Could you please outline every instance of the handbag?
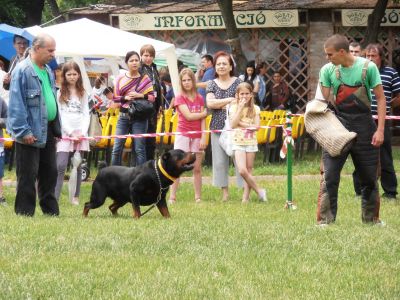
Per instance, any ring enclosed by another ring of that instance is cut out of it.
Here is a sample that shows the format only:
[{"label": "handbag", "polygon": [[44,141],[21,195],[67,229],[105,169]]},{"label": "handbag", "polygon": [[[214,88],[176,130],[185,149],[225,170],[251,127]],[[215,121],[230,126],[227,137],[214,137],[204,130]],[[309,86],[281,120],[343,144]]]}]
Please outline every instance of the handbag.
[{"label": "handbag", "polygon": [[136,99],[132,101],[131,101],[129,105],[128,111],[129,115],[132,119],[138,119],[143,120],[148,118],[152,115],[153,115],[155,111],[152,103],[145,99]]},{"label": "handbag", "polygon": [[[98,116],[97,113],[93,112],[91,113],[90,114],[90,120],[88,132],[88,136],[93,137],[102,135],[102,127]],[[97,142],[98,141],[94,139],[90,139],[89,142],[90,146],[95,146]]]},{"label": "handbag", "polygon": [[232,156],[233,155],[232,144],[232,129],[230,125],[229,116],[229,105],[227,105],[226,110],[226,115],[225,124],[223,130],[220,135],[219,139],[219,143],[220,145],[228,156]]},{"label": "handbag", "polygon": [[[128,113],[131,119],[142,120],[144,120],[150,117],[155,112],[153,104],[146,99],[135,99],[129,103]],[[141,74],[137,86],[135,87],[135,91],[138,92],[137,88],[143,77]]]}]

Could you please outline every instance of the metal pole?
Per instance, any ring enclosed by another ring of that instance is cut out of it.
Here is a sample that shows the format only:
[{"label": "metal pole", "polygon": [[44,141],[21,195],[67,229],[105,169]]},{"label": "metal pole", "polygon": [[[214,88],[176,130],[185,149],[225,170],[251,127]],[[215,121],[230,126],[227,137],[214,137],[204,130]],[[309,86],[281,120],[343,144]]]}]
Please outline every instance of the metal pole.
[{"label": "metal pole", "polygon": [[293,164],[292,155],[293,151],[292,146],[292,123],[291,114],[288,110],[286,120],[286,131],[288,143],[287,144],[287,155],[286,159],[287,165],[287,199],[286,203],[285,208],[292,210],[296,209],[296,207],[293,202],[293,196],[292,192],[293,188],[292,175],[292,162]]}]

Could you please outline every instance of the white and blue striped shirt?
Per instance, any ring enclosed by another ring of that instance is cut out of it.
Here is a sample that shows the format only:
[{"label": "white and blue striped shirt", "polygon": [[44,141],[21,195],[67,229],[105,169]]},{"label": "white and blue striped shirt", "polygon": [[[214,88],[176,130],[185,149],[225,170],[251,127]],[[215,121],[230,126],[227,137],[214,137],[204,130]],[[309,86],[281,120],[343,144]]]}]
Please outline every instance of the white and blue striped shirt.
[{"label": "white and blue striped shirt", "polygon": [[[391,109],[391,104],[393,95],[400,93],[400,79],[398,74],[396,70],[390,67],[381,67],[379,70],[385,97],[386,99],[386,115],[390,115]],[[377,115],[377,102],[374,93],[372,93],[371,111],[373,115]]]}]

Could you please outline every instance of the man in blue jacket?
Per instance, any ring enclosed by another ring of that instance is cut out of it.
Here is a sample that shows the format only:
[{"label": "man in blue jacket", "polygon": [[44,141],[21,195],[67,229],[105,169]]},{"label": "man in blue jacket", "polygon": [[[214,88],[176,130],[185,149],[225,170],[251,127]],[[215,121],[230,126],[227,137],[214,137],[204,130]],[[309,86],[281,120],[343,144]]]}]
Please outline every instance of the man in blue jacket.
[{"label": "man in blue jacket", "polygon": [[36,201],[36,180],[38,184],[37,188],[40,206],[44,214],[58,216],[60,211],[54,194],[57,176],[56,159],[56,137],[61,137],[61,131],[57,105],[54,77],[50,69],[47,65],[55,56],[56,43],[52,37],[46,34],[40,34],[33,41],[30,56],[18,64],[12,75],[10,90],[9,111],[7,129],[12,135],[16,142],[16,160],[17,190],[15,202],[15,212],[20,215],[33,216],[35,211]]}]

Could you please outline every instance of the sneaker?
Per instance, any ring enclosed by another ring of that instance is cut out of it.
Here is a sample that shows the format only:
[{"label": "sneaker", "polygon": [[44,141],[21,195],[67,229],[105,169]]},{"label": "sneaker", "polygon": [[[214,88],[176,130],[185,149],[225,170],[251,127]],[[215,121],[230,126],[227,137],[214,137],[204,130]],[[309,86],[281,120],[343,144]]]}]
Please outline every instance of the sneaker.
[{"label": "sneaker", "polygon": [[5,206],[7,206],[7,203],[5,198],[4,197],[0,197],[0,205]]},{"label": "sneaker", "polygon": [[266,202],[267,200],[267,194],[266,189],[261,189],[259,195],[259,200],[262,202]]},{"label": "sneaker", "polygon": [[73,198],[71,202],[71,204],[76,205],[76,206],[79,205],[79,199],[77,198]]},{"label": "sneaker", "polygon": [[376,220],[378,221],[375,221],[373,225],[379,227],[385,227],[386,225],[386,223],[385,222],[381,220]]}]

